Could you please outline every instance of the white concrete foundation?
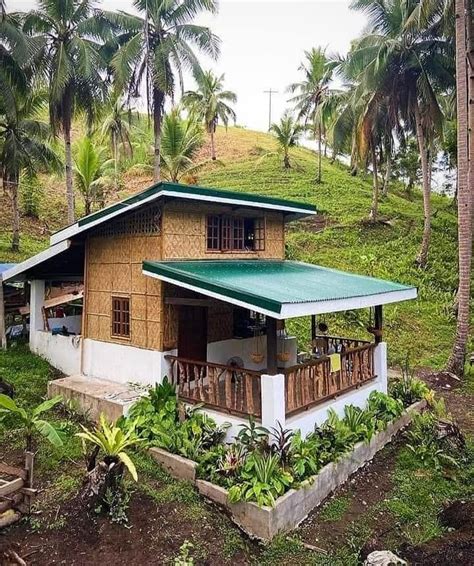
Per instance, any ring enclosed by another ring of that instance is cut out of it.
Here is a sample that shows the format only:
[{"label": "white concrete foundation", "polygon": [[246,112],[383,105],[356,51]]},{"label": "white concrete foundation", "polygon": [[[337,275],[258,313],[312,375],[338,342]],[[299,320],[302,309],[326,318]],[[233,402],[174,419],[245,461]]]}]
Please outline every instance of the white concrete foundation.
[{"label": "white concrete foundation", "polygon": [[30,347],[31,351],[41,356],[45,359],[53,366],[62,372],[67,375],[80,374],[82,336],[71,336],[53,335],[47,331],[36,331],[34,334],[33,346],[30,339]]},{"label": "white concrete foundation", "polygon": [[176,351],[162,352],[135,347],[128,344],[120,344],[97,341],[86,338],[83,342],[84,347],[82,373],[87,376],[109,380],[120,383],[138,383],[144,385],[153,385],[162,381],[163,377],[169,373],[169,365],[164,356],[170,354],[175,355]]},{"label": "white concrete foundation", "polygon": [[285,430],[285,377],[283,374],[269,375],[261,375],[262,418],[262,426],[268,429],[277,428],[279,423]]},{"label": "white concrete foundation", "polygon": [[37,353],[41,353],[36,351],[36,347],[37,331],[43,331],[44,327],[42,308],[43,308],[45,299],[45,280],[32,280],[30,283],[30,329],[29,342],[31,351]]}]

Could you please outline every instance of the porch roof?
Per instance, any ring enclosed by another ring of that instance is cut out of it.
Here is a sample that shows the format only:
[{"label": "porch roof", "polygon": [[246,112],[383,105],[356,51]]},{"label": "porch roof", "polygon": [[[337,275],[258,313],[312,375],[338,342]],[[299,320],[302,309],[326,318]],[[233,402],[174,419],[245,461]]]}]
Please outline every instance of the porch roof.
[{"label": "porch roof", "polygon": [[143,261],[144,274],[205,295],[268,315],[278,319],[356,309],[396,302],[416,298],[418,289],[397,283],[300,262],[269,260],[218,260],[210,261]]}]

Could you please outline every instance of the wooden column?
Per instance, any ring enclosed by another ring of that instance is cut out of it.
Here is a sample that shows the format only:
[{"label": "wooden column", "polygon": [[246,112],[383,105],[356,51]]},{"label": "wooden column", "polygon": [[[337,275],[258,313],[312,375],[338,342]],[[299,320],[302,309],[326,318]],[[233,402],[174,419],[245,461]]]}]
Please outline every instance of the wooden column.
[{"label": "wooden column", "polygon": [[374,325],[377,332],[375,335],[375,343],[378,344],[382,341],[383,321],[383,309],[382,305],[376,305],[374,311],[375,309],[374,316]]},{"label": "wooden column", "polygon": [[313,341],[316,337],[317,332],[316,325],[316,315],[311,315],[311,340]]},{"label": "wooden column", "polygon": [[266,318],[267,334],[267,371],[269,375],[274,375],[278,373],[277,366],[277,322],[275,318],[267,316]]},{"label": "wooden column", "polygon": [[0,276],[0,349],[7,349],[6,331],[5,322],[5,313],[4,292],[3,283]]}]

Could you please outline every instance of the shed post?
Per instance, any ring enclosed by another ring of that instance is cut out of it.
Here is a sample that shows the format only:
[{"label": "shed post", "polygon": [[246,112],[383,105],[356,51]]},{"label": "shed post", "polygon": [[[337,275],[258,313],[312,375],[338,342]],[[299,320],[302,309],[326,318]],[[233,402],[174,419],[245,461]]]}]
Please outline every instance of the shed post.
[{"label": "shed post", "polygon": [[4,292],[3,283],[0,275],[0,349],[7,349],[6,331],[5,322],[5,311]]},{"label": "shed post", "polygon": [[375,337],[375,343],[377,344],[381,343],[382,339],[383,325],[383,309],[382,305],[376,305],[374,311],[374,323],[376,332]]},{"label": "shed post", "polygon": [[35,351],[36,343],[35,337],[37,332],[44,330],[43,312],[42,310],[44,306],[45,296],[45,280],[32,280],[30,290],[30,337],[29,342],[31,351]]}]

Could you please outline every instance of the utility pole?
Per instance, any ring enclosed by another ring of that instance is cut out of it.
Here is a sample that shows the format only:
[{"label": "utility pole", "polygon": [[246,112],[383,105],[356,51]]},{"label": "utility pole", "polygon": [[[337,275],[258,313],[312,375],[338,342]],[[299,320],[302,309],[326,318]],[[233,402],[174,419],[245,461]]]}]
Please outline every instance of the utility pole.
[{"label": "utility pole", "polygon": [[271,87],[269,88],[271,89],[263,91],[264,93],[269,95],[269,123],[268,128],[270,131],[272,120],[271,121],[272,106],[272,94],[275,94],[279,92],[275,90],[274,89],[273,91]]}]

